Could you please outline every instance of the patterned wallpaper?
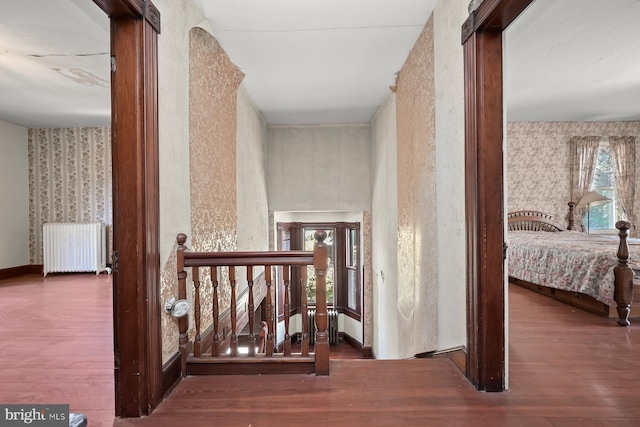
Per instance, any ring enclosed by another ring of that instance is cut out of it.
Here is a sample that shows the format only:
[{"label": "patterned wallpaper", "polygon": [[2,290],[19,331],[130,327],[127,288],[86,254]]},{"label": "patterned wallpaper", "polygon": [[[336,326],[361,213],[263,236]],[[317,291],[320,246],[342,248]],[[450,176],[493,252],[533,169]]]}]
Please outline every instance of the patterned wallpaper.
[{"label": "patterned wallpaper", "polygon": [[437,279],[436,275],[437,261],[436,205],[435,122],[435,86],[434,77],[433,18],[430,18],[414,46],[398,76],[396,92],[397,106],[398,219],[398,329],[399,334],[398,341],[404,343],[400,351],[400,357],[406,357],[435,349],[437,344]]},{"label": "patterned wallpaper", "polygon": [[364,269],[363,298],[363,319],[364,327],[363,346],[373,348],[373,321],[373,280],[372,257],[372,214],[368,211],[363,211],[363,240],[362,244],[363,248],[363,265]]},{"label": "patterned wallpaper", "polygon": [[44,128],[28,129],[29,186],[29,247],[31,264],[42,264],[42,224],[53,222],[103,222],[107,225],[109,249],[112,233],[111,133],[108,126],[98,128]]},{"label": "patterned wallpaper", "polygon": [[[507,211],[534,209],[554,214],[558,222],[565,224],[568,210],[567,204],[570,200],[569,140],[574,136],[636,136],[640,142],[640,122],[509,122],[507,128]],[[640,212],[640,203],[635,202],[636,213]],[[636,163],[640,167],[640,149],[637,156]],[[638,174],[638,183],[640,186],[640,174]]]},{"label": "patterned wallpaper", "polygon": [[[237,249],[236,153],[237,91],[244,75],[230,60],[215,38],[201,28],[194,28],[190,30],[189,99],[189,117],[190,134],[189,145],[190,167],[191,221],[190,249],[197,251],[233,251]],[[201,288],[202,332],[212,324],[212,288],[208,271],[202,271],[201,276]],[[162,323],[163,345],[163,361],[167,360],[177,349],[176,322],[166,318]],[[161,274],[161,296],[167,298],[177,284],[174,249]],[[221,311],[229,307],[230,291],[225,272],[219,291]],[[187,295],[192,301],[194,295]],[[192,324],[190,332],[194,333]]]}]

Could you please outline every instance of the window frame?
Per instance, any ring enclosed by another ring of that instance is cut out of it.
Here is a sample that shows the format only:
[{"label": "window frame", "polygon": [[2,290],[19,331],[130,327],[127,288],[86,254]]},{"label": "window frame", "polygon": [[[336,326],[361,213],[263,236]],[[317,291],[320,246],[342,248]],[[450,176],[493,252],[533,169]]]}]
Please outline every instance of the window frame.
[{"label": "window frame", "polygon": [[[354,230],[357,236],[358,243],[362,241],[360,222],[277,222],[278,236],[278,249],[282,251],[282,237],[288,234],[290,241],[289,250],[304,250],[304,238],[305,230],[316,229],[332,229],[334,238],[334,299],[333,304],[327,300],[327,306],[358,321],[362,321],[363,276],[362,271],[362,250],[361,245],[357,245],[357,256],[356,281],[358,285],[355,290],[355,308],[349,307],[349,272],[346,246],[349,241],[347,234]],[[291,275],[291,315],[301,313],[301,288],[292,285],[300,282],[300,272],[298,268],[294,268]],[[279,283],[278,287],[279,293],[277,298],[279,311],[278,319],[282,320],[284,316],[284,308],[282,295],[284,291],[284,285]],[[315,307],[315,303],[308,302],[310,308]]]}]

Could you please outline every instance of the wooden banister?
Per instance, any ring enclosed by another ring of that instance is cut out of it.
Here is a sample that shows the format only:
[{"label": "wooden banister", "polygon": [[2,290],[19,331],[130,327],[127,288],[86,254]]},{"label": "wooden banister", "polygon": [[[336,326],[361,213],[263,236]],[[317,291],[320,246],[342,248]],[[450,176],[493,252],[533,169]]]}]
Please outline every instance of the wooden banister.
[{"label": "wooden banister", "polygon": [[[328,261],[325,231],[318,231],[315,236],[317,241],[313,251],[229,252],[191,252],[184,246],[188,236],[182,233],[177,236],[178,247],[177,252],[178,290],[180,299],[187,299],[187,268],[191,268],[193,291],[194,340],[189,344],[188,315],[179,318],[179,349],[181,356],[181,369],[183,377],[191,373],[207,373],[217,366],[223,366],[227,373],[236,369],[246,370],[251,362],[268,367],[265,371],[257,367],[248,369],[252,372],[276,372],[285,364],[293,363],[289,372],[314,372],[318,375],[329,375],[329,348],[326,291],[326,278]],[[276,353],[276,325],[273,278],[273,267],[281,268],[284,287],[284,332],[283,353]],[[302,341],[300,353],[292,354],[290,325],[291,285],[300,286],[302,313]],[[314,266],[316,277],[316,302],[315,353],[309,352],[309,332],[307,290],[307,266]],[[211,298],[213,323],[212,330],[202,332],[201,293],[205,291],[206,282],[201,282],[201,268],[210,268],[212,294]],[[266,327],[264,350],[256,351],[255,314],[256,304],[264,303]],[[229,309],[220,313],[220,276],[228,268]],[[248,324],[249,333],[247,358],[240,354],[238,333],[244,324]],[[237,274],[243,275],[242,268],[246,271],[247,289],[238,294]],[[264,282],[259,278],[257,295],[253,267],[264,267]],[[243,368],[228,368],[234,360],[238,361]],[[300,277],[300,282],[291,283],[291,277]],[[294,275],[293,269],[300,269],[300,275]],[[227,336],[227,326],[231,332]],[[237,273],[236,267],[242,267]]]}]

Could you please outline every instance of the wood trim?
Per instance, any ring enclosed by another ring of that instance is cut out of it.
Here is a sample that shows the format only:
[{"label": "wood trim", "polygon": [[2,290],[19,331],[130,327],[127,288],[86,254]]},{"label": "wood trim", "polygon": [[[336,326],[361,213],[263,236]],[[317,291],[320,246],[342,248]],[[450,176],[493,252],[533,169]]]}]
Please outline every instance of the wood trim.
[{"label": "wood trim", "polygon": [[505,308],[503,243],[504,239],[503,156],[503,110],[502,31],[534,0],[485,0],[462,26],[462,39],[464,47],[465,99],[465,169],[467,272],[467,336],[466,375],[476,388],[487,391],[503,391],[505,384]]},{"label": "wood trim", "polygon": [[176,351],[162,367],[162,380],[161,395],[164,397],[168,396],[173,389],[178,385],[182,378],[181,373],[181,355],[179,351]]},{"label": "wood trim", "polygon": [[368,347],[363,347],[363,351],[362,352],[363,354],[363,358],[368,359],[374,359],[376,358],[372,347],[366,346]]},{"label": "wood trim", "polygon": [[340,340],[346,343],[358,351],[362,353],[363,352],[363,348],[362,343],[361,343],[357,340],[346,333],[344,332],[339,332],[339,340]]},{"label": "wood trim", "polygon": [[113,248],[118,260],[113,272],[114,302],[115,412],[118,417],[137,417],[150,414],[162,399],[164,384],[162,375],[159,288],[159,192],[158,127],[157,34],[160,22],[160,15],[150,1],[136,0],[93,0],[111,18],[111,53],[115,61],[111,84],[112,112],[113,226]]},{"label": "wood trim", "polygon": [[449,359],[462,373],[466,373],[466,367],[467,353],[465,348],[455,348],[452,349],[423,353],[416,356],[416,358],[442,358]]},{"label": "wood trim", "polygon": [[610,306],[603,303],[585,294],[547,287],[511,277],[509,277],[509,282],[538,293],[545,295],[554,299],[591,312],[598,315],[617,319],[618,315],[614,305]]},{"label": "wood trim", "polygon": [[160,23],[160,14],[156,6],[150,0],[93,0],[95,4],[99,6],[106,14],[112,18],[116,18],[131,17],[135,18],[144,17],[158,34],[161,32]]},{"label": "wood trim", "polygon": [[43,274],[42,265],[38,264],[36,265],[26,265],[6,268],[4,269],[0,269],[0,280],[4,280],[13,278],[25,275],[38,274]]}]

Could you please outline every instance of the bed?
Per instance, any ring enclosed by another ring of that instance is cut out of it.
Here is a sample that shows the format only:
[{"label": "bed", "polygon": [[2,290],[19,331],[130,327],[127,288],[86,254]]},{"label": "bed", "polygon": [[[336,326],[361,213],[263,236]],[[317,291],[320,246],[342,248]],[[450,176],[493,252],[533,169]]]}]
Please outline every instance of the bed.
[{"label": "bed", "polygon": [[633,283],[634,271],[640,271],[640,267],[628,253],[636,254],[640,253],[640,239],[628,239],[628,231],[631,225],[628,221],[620,221],[615,225],[619,231],[618,236],[589,234],[568,230],[562,225],[554,220],[552,215],[537,211],[520,211],[508,213],[508,269],[510,282],[523,286],[596,313],[609,316],[614,313],[618,316],[617,324],[628,327],[630,310],[633,297]]}]

